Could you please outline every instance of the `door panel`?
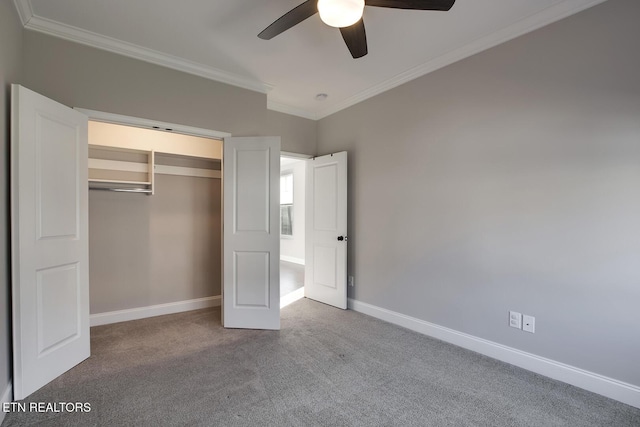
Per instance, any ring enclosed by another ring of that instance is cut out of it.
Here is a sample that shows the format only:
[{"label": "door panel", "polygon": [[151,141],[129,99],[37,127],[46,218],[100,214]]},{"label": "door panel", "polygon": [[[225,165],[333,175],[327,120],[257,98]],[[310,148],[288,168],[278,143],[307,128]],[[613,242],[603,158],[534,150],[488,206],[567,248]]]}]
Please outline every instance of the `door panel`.
[{"label": "door panel", "polygon": [[331,247],[326,247],[315,244],[313,252],[313,265],[319,267],[314,269],[314,283],[318,285],[325,286],[334,289],[337,287],[336,267],[337,249],[335,246]]},{"label": "door panel", "polygon": [[347,308],[347,152],[342,152],[307,160],[306,193],[306,211],[305,288],[306,297],[343,309]]},{"label": "door panel", "polygon": [[234,161],[236,185],[234,191],[235,210],[234,233],[237,235],[244,232],[256,232],[268,235],[270,231],[269,188],[270,176],[269,149],[248,149],[246,150],[234,150],[235,157]]},{"label": "door panel", "polygon": [[11,142],[12,182],[11,186],[12,222],[12,279],[14,358],[14,399],[22,399],[88,357],[90,353],[89,334],[88,245],[87,117],[80,113],[18,85],[12,85],[12,131]]},{"label": "door panel", "polygon": [[79,309],[78,302],[80,293],[79,266],[75,263],[68,265],[55,267],[41,270],[36,272],[36,280],[38,335],[38,357],[52,351],[70,341],[75,340],[80,334]]},{"label": "door panel", "polygon": [[234,285],[236,298],[235,303],[235,307],[259,307],[268,308],[270,303],[269,298],[269,292],[270,288],[269,279],[269,252],[240,252],[238,251],[234,253],[235,257],[234,269],[235,281]]},{"label": "door panel", "polygon": [[224,142],[223,169],[224,206],[223,281],[223,323],[226,328],[280,329],[279,288],[279,177],[280,138],[270,137],[266,138],[226,138]]},{"label": "door panel", "polygon": [[333,163],[332,164],[315,166],[312,170],[313,172],[313,190],[312,195],[314,202],[313,204],[314,208],[313,212],[315,230],[333,232],[337,232],[338,228],[338,216],[337,207],[338,203],[337,196],[337,164]]},{"label": "door panel", "polygon": [[36,127],[37,131],[35,143],[36,179],[36,221],[39,238],[76,238],[78,234],[79,220],[78,215],[79,209],[78,184],[77,180],[79,176],[77,166],[78,148],[74,142],[76,138],[76,129],[65,123],[61,123],[55,118],[40,112],[36,117]]}]

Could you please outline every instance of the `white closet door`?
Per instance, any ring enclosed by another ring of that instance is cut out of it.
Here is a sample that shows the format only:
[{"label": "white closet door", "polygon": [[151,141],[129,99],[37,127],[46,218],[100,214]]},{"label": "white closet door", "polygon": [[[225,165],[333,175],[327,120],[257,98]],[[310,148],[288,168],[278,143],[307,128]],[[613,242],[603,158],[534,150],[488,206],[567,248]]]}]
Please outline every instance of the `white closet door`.
[{"label": "white closet door", "polygon": [[305,280],[305,297],[312,299],[343,309],[347,309],[347,152],[341,152],[319,157],[307,161],[306,185]]},{"label": "white closet door", "polygon": [[12,266],[14,365],[14,398],[18,400],[26,397],[77,364],[89,357],[88,221],[87,136],[88,118],[80,113],[18,85],[12,85],[12,129],[11,142]]},{"label": "white closet door", "polygon": [[224,220],[223,231],[223,325],[230,328],[280,329],[279,260],[280,229],[279,210],[280,146],[280,137],[261,137],[257,138],[225,138],[223,157]]}]

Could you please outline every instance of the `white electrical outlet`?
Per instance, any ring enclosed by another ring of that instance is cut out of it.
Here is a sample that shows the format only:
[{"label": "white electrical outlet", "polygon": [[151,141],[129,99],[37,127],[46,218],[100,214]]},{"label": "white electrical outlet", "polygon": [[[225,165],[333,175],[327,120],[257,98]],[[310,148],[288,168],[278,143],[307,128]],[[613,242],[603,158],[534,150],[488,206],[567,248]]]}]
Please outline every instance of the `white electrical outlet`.
[{"label": "white electrical outlet", "polygon": [[348,284],[350,287],[354,287],[355,285],[354,280],[354,276],[348,276]]},{"label": "white electrical outlet", "polygon": [[509,326],[514,328],[521,329],[522,327],[522,314],[518,312],[513,311],[509,311]]},{"label": "white electrical outlet", "polygon": [[535,316],[523,315],[523,325],[522,329],[527,332],[534,333],[535,333]]}]

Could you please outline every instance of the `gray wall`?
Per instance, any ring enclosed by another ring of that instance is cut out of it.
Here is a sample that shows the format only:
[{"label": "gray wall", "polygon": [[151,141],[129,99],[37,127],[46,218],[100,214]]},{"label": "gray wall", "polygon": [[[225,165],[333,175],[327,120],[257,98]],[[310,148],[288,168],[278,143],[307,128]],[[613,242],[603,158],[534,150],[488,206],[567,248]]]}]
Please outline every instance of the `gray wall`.
[{"label": "gray wall", "polygon": [[228,132],[236,136],[254,136],[271,135],[282,136],[282,150],[307,154],[315,154],[316,144],[316,122],[266,110],[266,95],[216,82],[111,53],[30,31],[25,31],[23,85],[66,105]]},{"label": "gray wall", "polygon": [[282,140],[282,151],[293,153],[314,155],[316,150],[317,121],[302,118],[274,111],[267,110],[266,116],[267,118],[267,123],[265,135],[272,135],[281,136]]},{"label": "gray wall", "polygon": [[156,174],[155,194],[150,196],[99,191],[90,191],[89,202],[89,235],[91,299],[91,313],[93,314],[220,295],[221,259],[221,200],[220,179],[214,179]]},{"label": "gray wall", "polygon": [[[613,0],[447,67],[321,120],[318,126],[318,154],[349,150],[349,271],[357,279],[352,298],[640,386],[640,223],[640,57],[638,53],[640,3],[636,0]],[[533,335],[508,327],[508,309],[536,316],[537,330]]]},{"label": "gray wall", "polygon": [[0,90],[2,94],[0,104],[0,139],[2,146],[0,150],[0,196],[1,203],[0,216],[0,397],[4,394],[11,377],[11,360],[10,287],[9,208],[9,184],[10,108],[10,83],[20,83],[22,38],[22,29],[12,1],[8,0],[0,0]]}]

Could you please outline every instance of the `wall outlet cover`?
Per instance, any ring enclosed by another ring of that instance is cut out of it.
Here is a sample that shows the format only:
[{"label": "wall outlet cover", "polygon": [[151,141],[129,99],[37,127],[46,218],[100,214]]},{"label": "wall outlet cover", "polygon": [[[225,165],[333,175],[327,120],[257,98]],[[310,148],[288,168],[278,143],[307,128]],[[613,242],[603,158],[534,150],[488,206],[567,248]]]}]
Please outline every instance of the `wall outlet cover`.
[{"label": "wall outlet cover", "polygon": [[523,318],[523,325],[522,329],[527,332],[534,333],[535,333],[535,318],[534,316],[524,315]]}]

